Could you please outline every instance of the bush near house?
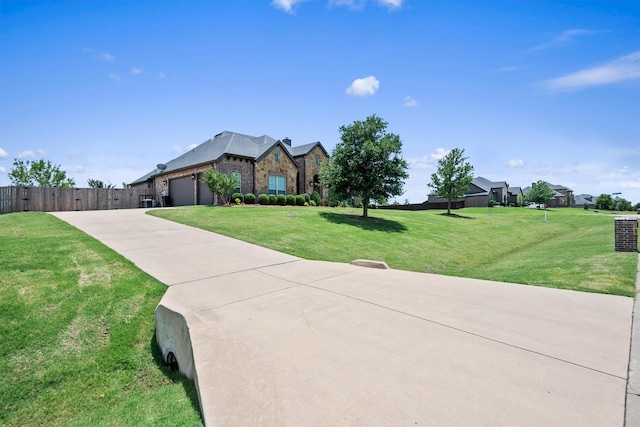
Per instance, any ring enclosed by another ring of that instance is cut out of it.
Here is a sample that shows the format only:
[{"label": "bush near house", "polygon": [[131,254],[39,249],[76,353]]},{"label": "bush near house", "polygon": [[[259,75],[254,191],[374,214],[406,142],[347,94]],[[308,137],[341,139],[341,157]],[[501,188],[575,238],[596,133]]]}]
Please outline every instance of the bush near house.
[{"label": "bush near house", "polygon": [[289,205],[294,206],[296,203],[296,196],[292,194],[290,194],[286,196],[286,204]]},{"label": "bush near house", "polygon": [[258,197],[257,202],[258,200],[258,204],[263,205],[268,205],[269,203],[269,196],[266,194],[260,194]]},{"label": "bush near house", "polygon": [[296,205],[299,206],[304,206],[304,205],[306,201],[304,195],[297,195],[296,198]]},{"label": "bush near house", "polygon": [[244,197],[245,204],[255,204],[256,200],[256,199],[255,195],[251,193],[247,193]]},{"label": "bush near house", "polygon": [[277,197],[276,203],[281,206],[285,206],[286,202],[286,196],[283,194],[279,194]]},{"label": "bush near house", "polygon": [[271,205],[275,205],[277,202],[277,196],[273,194],[269,194],[268,197],[270,206]]},{"label": "bush near house", "polygon": [[323,204],[322,203],[321,197],[317,191],[314,191],[311,196],[311,200],[315,202],[315,205],[319,206]]},{"label": "bush near house", "polygon": [[236,192],[237,193],[233,193],[231,197],[232,202],[236,202],[237,199],[239,199],[241,204],[242,203],[244,202],[244,197],[242,193]]}]

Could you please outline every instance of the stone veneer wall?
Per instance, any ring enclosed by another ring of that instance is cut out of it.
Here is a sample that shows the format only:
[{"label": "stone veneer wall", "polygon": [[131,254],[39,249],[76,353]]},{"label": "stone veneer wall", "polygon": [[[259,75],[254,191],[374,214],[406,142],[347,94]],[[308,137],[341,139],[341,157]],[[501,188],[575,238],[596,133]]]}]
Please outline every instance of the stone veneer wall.
[{"label": "stone veneer wall", "polygon": [[230,175],[232,172],[237,172],[241,174],[241,194],[254,193],[254,176],[253,172],[254,170],[253,161],[249,159],[232,156],[225,156],[220,162],[216,163],[216,171]]},{"label": "stone veneer wall", "polygon": [[[304,192],[311,193],[314,191],[318,191],[321,196],[324,203],[328,202],[328,192],[325,187],[316,188],[313,186],[309,186],[309,182],[313,182],[313,176],[319,174],[324,162],[328,159],[323,150],[316,146],[305,158],[305,178],[303,184]],[[319,156],[320,164],[316,165],[315,161],[316,155]]]},{"label": "stone veneer wall", "polygon": [[617,217],[615,220],[615,251],[638,252],[638,218],[622,217]]},{"label": "stone veneer wall", "polygon": [[[270,151],[260,160],[255,163],[255,192],[256,196],[263,193],[268,194],[269,187],[268,178],[270,175],[275,176],[282,176],[286,177],[286,194],[297,194],[297,176],[298,170],[296,165],[284,151],[281,146],[277,146]],[[279,163],[275,163],[275,153],[279,153]]]}]

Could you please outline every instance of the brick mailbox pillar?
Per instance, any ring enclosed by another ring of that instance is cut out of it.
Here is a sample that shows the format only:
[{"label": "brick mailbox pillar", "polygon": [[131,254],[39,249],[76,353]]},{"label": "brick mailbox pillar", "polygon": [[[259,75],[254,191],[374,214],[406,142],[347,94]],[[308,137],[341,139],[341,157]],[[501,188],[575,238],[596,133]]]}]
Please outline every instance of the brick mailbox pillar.
[{"label": "brick mailbox pillar", "polygon": [[615,251],[638,252],[638,219],[629,217],[615,217]]}]

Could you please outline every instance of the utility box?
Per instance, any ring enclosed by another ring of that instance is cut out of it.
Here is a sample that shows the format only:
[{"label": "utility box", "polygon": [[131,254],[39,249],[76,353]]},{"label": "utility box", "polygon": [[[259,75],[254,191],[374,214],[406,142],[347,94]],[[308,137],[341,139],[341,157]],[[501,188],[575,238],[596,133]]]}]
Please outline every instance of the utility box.
[{"label": "utility box", "polygon": [[628,217],[615,217],[615,251],[634,252],[638,252],[638,218]]}]

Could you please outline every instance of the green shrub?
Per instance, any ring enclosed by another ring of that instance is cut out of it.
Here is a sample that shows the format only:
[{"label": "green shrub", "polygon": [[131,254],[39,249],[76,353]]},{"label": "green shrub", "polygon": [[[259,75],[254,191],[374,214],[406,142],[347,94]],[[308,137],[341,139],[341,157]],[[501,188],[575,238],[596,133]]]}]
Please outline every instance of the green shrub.
[{"label": "green shrub", "polygon": [[244,197],[244,200],[246,204],[255,204],[255,199],[256,201],[255,195],[251,193],[247,193]]},{"label": "green shrub", "polygon": [[279,194],[277,197],[277,201],[275,202],[279,205],[284,206],[286,203],[286,197],[284,194]]},{"label": "green shrub", "polygon": [[304,195],[297,195],[296,198],[296,205],[300,206],[304,206],[305,202],[306,202],[305,199]]},{"label": "green shrub", "polygon": [[312,199],[309,203],[309,205],[313,207],[317,206],[317,205],[316,201]]},{"label": "green shrub", "polygon": [[290,194],[286,196],[286,204],[292,206],[296,204],[296,196],[292,194]]},{"label": "green shrub", "polygon": [[489,207],[494,207],[498,205],[498,202],[494,200],[490,200],[488,204]]},{"label": "green shrub", "polygon": [[306,193],[303,194],[303,195],[305,199],[305,201],[307,204],[310,200],[310,195]]},{"label": "green shrub", "polygon": [[314,191],[311,196],[311,200],[315,202],[315,205],[320,206],[322,203],[321,197],[317,191]]},{"label": "green shrub", "polygon": [[269,203],[269,196],[266,194],[260,194],[258,197],[258,204],[263,205],[268,205]]},{"label": "green shrub", "polygon": [[275,205],[277,201],[277,196],[273,194],[269,194],[268,197],[270,206],[271,205]]},{"label": "green shrub", "polygon": [[237,193],[233,193],[231,197],[231,200],[236,201],[237,204],[237,199],[241,200],[240,201],[240,203],[244,202],[244,196],[241,194],[243,193],[235,192]]}]

